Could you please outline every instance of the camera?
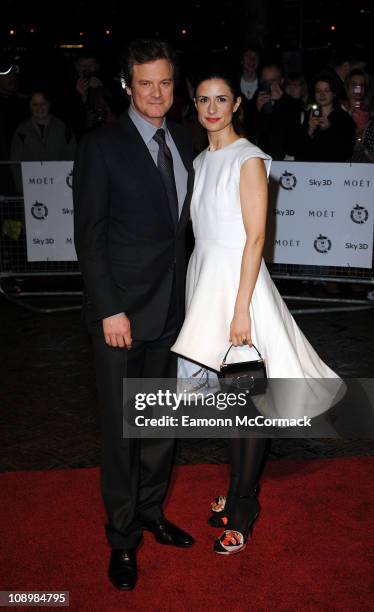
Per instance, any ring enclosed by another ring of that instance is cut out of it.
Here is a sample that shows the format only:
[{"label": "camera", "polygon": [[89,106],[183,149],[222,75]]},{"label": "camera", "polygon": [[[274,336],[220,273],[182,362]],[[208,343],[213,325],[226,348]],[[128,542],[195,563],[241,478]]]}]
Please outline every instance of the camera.
[{"label": "camera", "polygon": [[268,81],[264,80],[263,80],[259,82],[259,88],[258,86],[259,92],[265,93],[269,95],[271,95],[271,85]]},{"label": "camera", "polygon": [[322,112],[320,106],[319,106],[315,104],[313,105],[312,106],[312,116],[314,117],[318,117],[318,118],[322,116]]},{"label": "camera", "polygon": [[[259,82],[259,85],[258,90],[260,93],[264,93],[270,96],[271,96],[271,85],[268,81],[264,80]],[[262,108],[262,112],[265,114],[271,114],[273,105],[272,100],[270,99],[264,104]]]}]

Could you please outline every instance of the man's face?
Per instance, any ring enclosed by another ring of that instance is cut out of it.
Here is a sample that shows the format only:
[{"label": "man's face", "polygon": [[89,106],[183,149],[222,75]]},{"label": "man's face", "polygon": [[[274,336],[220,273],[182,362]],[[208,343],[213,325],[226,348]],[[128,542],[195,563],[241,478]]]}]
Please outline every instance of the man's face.
[{"label": "man's face", "polygon": [[40,93],[35,93],[32,97],[30,104],[31,113],[33,117],[36,121],[42,121],[48,118],[49,112],[49,104],[47,99]]},{"label": "man's face", "polygon": [[248,71],[250,73],[254,73],[256,70],[258,66],[258,57],[256,52],[250,49],[244,53],[242,62],[244,70]]},{"label": "man's face", "polygon": [[276,67],[270,66],[264,68],[261,73],[261,81],[265,81],[271,85],[277,84],[280,85],[282,80],[282,76],[280,70]]},{"label": "man's face", "polygon": [[85,77],[89,77],[93,75],[97,71],[98,67],[97,62],[95,58],[79,58],[77,65],[78,74],[80,78]]},{"label": "man's face", "polygon": [[172,105],[173,101],[173,68],[170,62],[164,58],[147,63],[134,65],[131,85],[125,89],[131,97],[131,102],[136,111],[146,120],[156,126],[160,126],[164,117]]}]

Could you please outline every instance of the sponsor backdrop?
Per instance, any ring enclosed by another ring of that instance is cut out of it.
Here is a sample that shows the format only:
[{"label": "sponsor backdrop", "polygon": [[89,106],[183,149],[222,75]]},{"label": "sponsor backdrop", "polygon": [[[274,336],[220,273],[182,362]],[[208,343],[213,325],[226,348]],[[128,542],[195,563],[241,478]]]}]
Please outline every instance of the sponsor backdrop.
[{"label": "sponsor backdrop", "polygon": [[269,209],[265,260],[273,263],[328,266],[372,268],[373,237],[374,179],[374,166],[370,164],[314,163],[288,162],[273,162],[271,167]]},{"label": "sponsor backdrop", "polygon": [[67,162],[22,162],[22,169],[27,245],[27,256],[29,262],[42,261],[73,261],[77,259],[74,246],[73,233],[72,175],[73,161]]},{"label": "sponsor backdrop", "polygon": [[[272,263],[372,268],[374,189],[374,166],[369,164],[329,164],[289,162],[272,162],[269,190],[269,210],[265,259]],[[22,162],[22,168],[26,224],[28,261],[75,261],[76,257],[73,240],[72,170],[73,162]]]}]

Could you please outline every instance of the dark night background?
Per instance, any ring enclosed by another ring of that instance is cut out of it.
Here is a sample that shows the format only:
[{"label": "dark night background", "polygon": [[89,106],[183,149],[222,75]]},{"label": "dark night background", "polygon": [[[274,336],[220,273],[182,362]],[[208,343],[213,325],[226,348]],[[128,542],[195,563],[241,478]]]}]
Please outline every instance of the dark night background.
[{"label": "dark night background", "polygon": [[341,50],[353,52],[369,61],[368,69],[372,72],[372,37],[374,21],[374,8],[371,0],[364,0],[354,3],[337,0],[314,1],[290,0],[193,0],[174,4],[109,0],[95,5],[87,0],[58,2],[30,2],[23,0],[8,0],[2,2],[1,37],[1,50],[15,50],[20,54],[23,78],[27,87],[27,78],[39,76],[61,87],[66,62],[77,53],[79,49],[61,49],[60,45],[75,45],[82,44],[98,53],[106,70],[116,73],[118,69],[117,60],[124,45],[135,36],[160,36],[172,42],[181,54],[183,62],[189,67],[212,55],[229,62],[238,62],[243,46],[249,42],[257,44],[262,52],[262,58],[279,59],[290,70],[302,69],[306,73],[315,72],[325,65],[333,53]]}]

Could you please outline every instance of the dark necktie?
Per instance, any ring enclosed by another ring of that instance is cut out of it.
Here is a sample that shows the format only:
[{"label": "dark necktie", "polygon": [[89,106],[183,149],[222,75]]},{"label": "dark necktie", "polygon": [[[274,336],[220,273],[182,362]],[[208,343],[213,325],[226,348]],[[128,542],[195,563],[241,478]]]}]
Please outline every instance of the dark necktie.
[{"label": "dark necktie", "polygon": [[158,143],[159,147],[157,158],[157,166],[161,175],[162,180],[164,184],[174,225],[176,226],[178,222],[178,200],[174,172],[172,155],[170,150],[165,141],[165,130],[160,127],[152,138]]}]

